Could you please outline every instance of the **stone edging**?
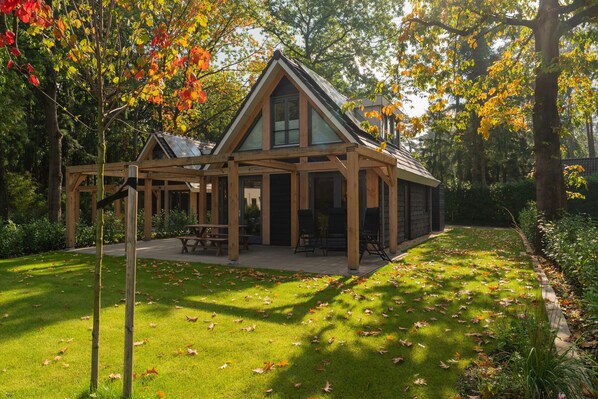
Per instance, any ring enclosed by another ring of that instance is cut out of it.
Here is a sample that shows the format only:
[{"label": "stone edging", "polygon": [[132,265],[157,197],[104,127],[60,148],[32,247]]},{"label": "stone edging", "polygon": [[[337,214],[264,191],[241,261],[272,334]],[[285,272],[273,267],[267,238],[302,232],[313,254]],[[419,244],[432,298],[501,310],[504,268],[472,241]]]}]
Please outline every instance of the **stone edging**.
[{"label": "stone edging", "polygon": [[556,331],[555,344],[558,353],[561,354],[569,351],[573,356],[575,352],[571,350],[573,345],[570,341],[571,333],[565,317],[559,304],[558,299],[554,290],[551,286],[547,277],[532,249],[530,244],[525,236],[519,229],[515,229],[522,239],[528,255],[531,259],[542,291],[542,296],[548,315],[551,328]]}]

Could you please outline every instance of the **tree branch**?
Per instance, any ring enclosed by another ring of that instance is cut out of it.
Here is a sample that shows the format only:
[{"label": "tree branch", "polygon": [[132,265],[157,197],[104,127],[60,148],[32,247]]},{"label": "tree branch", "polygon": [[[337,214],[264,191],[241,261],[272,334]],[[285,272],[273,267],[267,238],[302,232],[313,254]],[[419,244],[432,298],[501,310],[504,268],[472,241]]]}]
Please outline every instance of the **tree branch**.
[{"label": "tree branch", "polygon": [[558,13],[561,14],[567,14],[573,12],[586,5],[588,5],[589,1],[587,0],[575,0],[569,4],[562,6],[559,7]]},{"label": "tree branch", "polygon": [[598,17],[598,3],[595,4],[577,13],[567,20],[562,23],[559,29],[560,36],[561,35],[569,31],[583,23],[588,22],[592,19]]}]

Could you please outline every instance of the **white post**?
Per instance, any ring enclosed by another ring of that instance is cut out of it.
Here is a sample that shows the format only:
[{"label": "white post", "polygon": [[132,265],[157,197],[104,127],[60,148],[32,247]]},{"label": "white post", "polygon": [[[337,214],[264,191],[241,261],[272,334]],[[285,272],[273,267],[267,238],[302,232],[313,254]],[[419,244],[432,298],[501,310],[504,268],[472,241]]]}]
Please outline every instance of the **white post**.
[{"label": "white post", "polygon": [[[138,195],[137,188],[129,186],[128,189],[126,236],[126,298],[125,321],[124,363],[123,392],[123,398],[128,399],[132,397],[133,363],[134,316],[136,281],[136,257],[137,235],[137,211]],[[128,177],[136,182],[138,177],[138,167],[131,164],[128,168]]]}]

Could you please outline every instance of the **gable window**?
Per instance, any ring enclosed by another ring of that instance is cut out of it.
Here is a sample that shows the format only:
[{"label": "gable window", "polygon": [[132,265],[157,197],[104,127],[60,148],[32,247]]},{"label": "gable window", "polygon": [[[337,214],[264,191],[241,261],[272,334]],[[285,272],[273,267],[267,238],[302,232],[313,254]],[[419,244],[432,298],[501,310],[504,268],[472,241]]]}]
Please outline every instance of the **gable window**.
[{"label": "gable window", "polygon": [[254,150],[258,150],[262,149],[262,119],[260,115],[254,123],[250,129],[249,132],[242,143],[238,149],[240,151]]},{"label": "gable window", "polygon": [[286,95],[288,96],[272,97],[272,125],[273,147],[288,146],[295,146],[299,144],[299,95]]},{"label": "gable window", "polygon": [[309,116],[310,120],[310,142],[312,145],[332,143],[336,143],[342,141],[338,136],[333,129],[323,117],[312,107],[310,107],[310,112]]}]

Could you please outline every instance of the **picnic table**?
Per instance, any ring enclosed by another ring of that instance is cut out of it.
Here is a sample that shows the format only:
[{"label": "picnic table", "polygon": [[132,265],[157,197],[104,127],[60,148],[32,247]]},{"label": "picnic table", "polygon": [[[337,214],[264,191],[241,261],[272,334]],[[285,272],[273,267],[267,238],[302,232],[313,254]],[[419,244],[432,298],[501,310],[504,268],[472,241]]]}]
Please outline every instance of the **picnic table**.
[{"label": "picnic table", "polygon": [[[216,247],[216,255],[219,256],[222,252],[222,247],[228,245],[228,234],[225,232],[229,229],[227,224],[216,224],[202,223],[200,224],[192,224],[185,226],[188,228],[195,231],[195,236],[187,236],[177,237],[181,240],[183,253],[188,253],[190,246],[193,253],[200,245],[205,251],[211,246]],[[249,239],[250,235],[244,234],[239,234],[239,238],[240,242],[247,251],[249,248]],[[241,232],[245,229],[246,225],[239,225]]]}]

